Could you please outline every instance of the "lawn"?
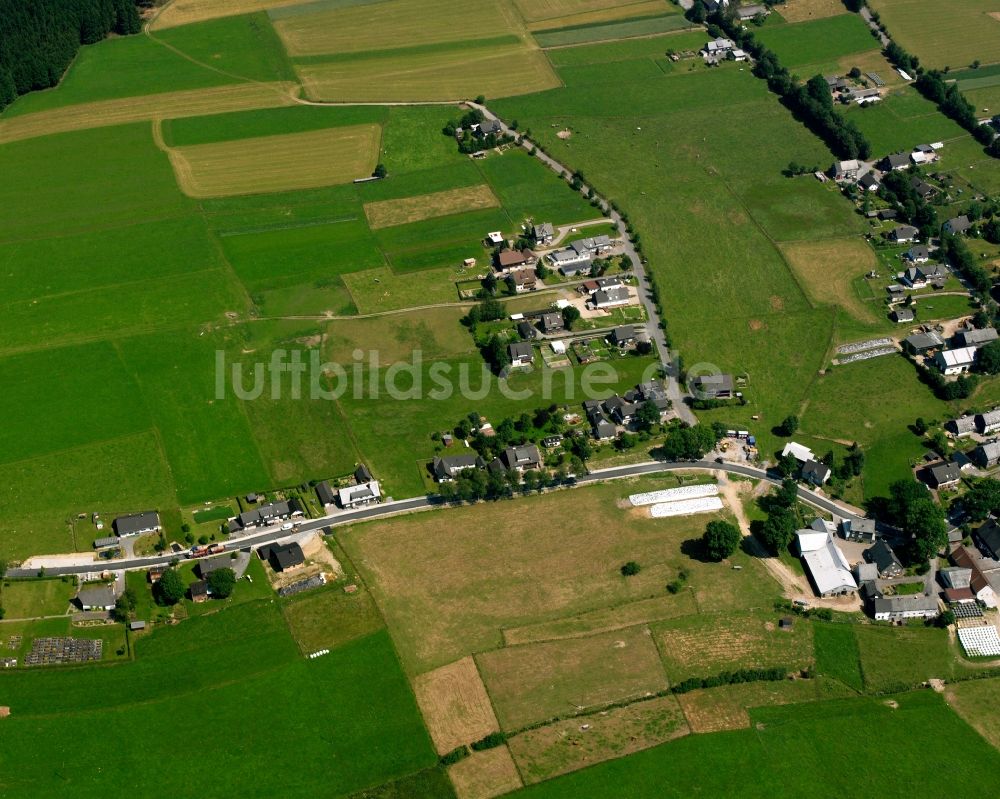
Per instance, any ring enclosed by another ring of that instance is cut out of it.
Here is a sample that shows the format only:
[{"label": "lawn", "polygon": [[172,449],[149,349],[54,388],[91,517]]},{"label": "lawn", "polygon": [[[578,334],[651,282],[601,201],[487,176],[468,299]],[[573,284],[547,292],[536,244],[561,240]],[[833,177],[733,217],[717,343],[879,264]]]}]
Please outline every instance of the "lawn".
[{"label": "lawn", "polygon": [[0,603],[6,614],[5,619],[24,619],[45,616],[64,615],[68,610],[70,601],[76,593],[74,582],[70,579],[51,578],[40,580],[4,580],[0,595]]},{"label": "lawn", "polygon": [[940,113],[935,105],[918,94],[914,88],[909,86],[890,91],[880,103],[863,106],[852,106],[845,117],[855,122],[871,143],[875,157],[895,152],[908,151],[918,144],[934,141],[946,141],[945,153],[953,140],[963,138],[966,134],[957,124]]},{"label": "lawn", "polygon": [[936,68],[950,67],[954,69],[961,69],[978,60],[986,64],[1000,62],[1000,23],[994,15],[997,9],[992,0],[967,0],[953,8],[945,15],[940,14],[940,6],[932,0],[872,0],[871,7],[877,11],[893,37],[901,46],[918,57],[925,66]]},{"label": "lawn", "polygon": [[[655,521],[639,511],[625,511],[614,506],[618,498],[661,482],[654,480],[624,482],[520,499],[515,520],[507,503],[458,508],[436,513],[343,528],[337,537],[367,581],[388,622],[408,671],[418,673],[458,659],[466,654],[500,647],[503,629],[572,616],[658,595],[682,566],[691,572],[684,593],[673,598],[691,608],[685,592],[695,591],[699,602],[718,609],[770,604],[776,590],[754,561],[737,553],[742,571],[693,560],[680,552],[682,542],[700,535],[709,516]],[[561,518],[570,513],[575,523],[538,528],[530,518]],[[643,566],[640,574],[625,580],[618,570],[630,558]]]},{"label": "lawn", "polygon": [[[230,773],[225,785],[201,787],[206,796],[230,796],[233,789],[250,796],[297,795],[323,790],[343,794],[391,780],[430,766],[435,757],[411,693],[384,632],[360,639],[314,661],[299,658],[274,606],[254,603],[155,632],[137,642],[136,662],[114,667],[4,674],[0,678],[12,709],[10,742],[0,754],[7,796],[41,796],[65,786],[68,773],[76,796],[101,797],[128,772],[137,790],[144,793],[183,792],[190,778],[182,763],[189,761],[190,730],[201,724],[207,712],[244,720],[238,747],[225,738],[207,736],[199,742],[199,753]],[[66,725],[68,717],[83,725],[109,725],[121,734],[113,764],[90,748],[71,745],[76,725]],[[242,768],[248,757],[266,758],[277,740],[294,747],[301,757],[325,767],[283,771]],[[34,742],[41,738],[53,744],[65,754],[55,770]],[[133,766],[151,758],[172,768],[144,770]],[[157,716],[168,721],[151,725],[148,700],[154,700]],[[98,687],[114,677],[117,691],[109,692]],[[49,716],[45,706],[57,702],[58,714]]]},{"label": "lawn", "polygon": [[346,582],[316,591],[312,591],[290,598],[281,605],[292,636],[305,656],[324,648],[336,647],[382,629],[384,625],[378,610],[366,589],[361,586],[355,594],[348,594],[343,591]]},{"label": "lawn", "polygon": [[[749,797],[789,797],[812,794],[820,784],[827,793],[851,792],[860,781],[879,782],[881,795],[900,798],[912,796],[914,784],[929,795],[972,794],[1000,789],[1000,755],[947,707],[941,696],[928,691],[895,697],[896,709],[866,697],[752,710],[753,729],[687,737],[522,790],[516,796],[553,798],[622,795],[633,797],[687,797],[696,789],[706,795],[739,795]],[[934,729],[936,735],[953,742],[947,749],[914,746],[913,734],[916,729]],[[857,729],[878,729],[882,752],[856,747]],[[821,741],[823,746],[802,746],[802,741]],[[851,762],[851,770],[844,771],[843,763]],[[799,753],[795,758],[787,755],[793,749]],[[882,756],[885,751],[894,753],[890,759]]]},{"label": "lawn", "polygon": [[968,675],[973,667],[963,662],[956,655],[957,649],[950,645],[947,631],[915,624],[904,628],[865,626],[854,628],[860,653],[865,689],[873,693],[887,693],[914,688],[930,678],[947,680]]},{"label": "lawn", "polygon": [[[845,56],[877,49],[878,45],[865,22],[857,14],[842,14],[819,19],[786,25],[766,26],[754,32],[755,38],[776,54],[782,65],[794,73],[800,67],[837,61]],[[815,73],[801,76],[808,79]]]},{"label": "lawn", "polygon": [[813,625],[816,660],[816,672],[821,675],[838,680],[847,686],[859,692],[864,689],[860,667],[860,654],[853,626],[849,624],[835,624],[816,622]]}]

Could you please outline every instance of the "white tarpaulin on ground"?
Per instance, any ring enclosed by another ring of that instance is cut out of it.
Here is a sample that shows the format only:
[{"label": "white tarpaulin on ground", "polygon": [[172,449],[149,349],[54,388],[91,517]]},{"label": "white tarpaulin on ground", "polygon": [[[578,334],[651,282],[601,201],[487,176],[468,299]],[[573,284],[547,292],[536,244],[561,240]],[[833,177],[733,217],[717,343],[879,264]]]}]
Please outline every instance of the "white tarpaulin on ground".
[{"label": "white tarpaulin on ground", "polygon": [[961,644],[967,655],[972,656],[1000,656],[1000,636],[995,626],[981,626],[983,627],[959,628],[957,632]]},{"label": "white tarpaulin on ground", "polygon": [[660,503],[714,496],[718,494],[718,484],[700,484],[702,485],[683,486],[677,488],[634,494],[629,497],[630,503],[635,507]]},{"label": "white tarpaulin on ground", "polygon": [[716,496],[709,496],[655,504],[651,508],[651,517],[659,518],[715,512],[723,508],[723,501]]}]

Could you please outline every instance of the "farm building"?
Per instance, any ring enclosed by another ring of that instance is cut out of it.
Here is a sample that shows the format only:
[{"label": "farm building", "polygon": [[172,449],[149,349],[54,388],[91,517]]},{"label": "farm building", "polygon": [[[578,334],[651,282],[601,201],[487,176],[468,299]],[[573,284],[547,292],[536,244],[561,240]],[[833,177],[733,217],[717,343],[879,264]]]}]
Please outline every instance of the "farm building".
[{"label": "farm building", "polygon": [[380,487],[378,481],[372,480],[371,481],[339,489],[338,494],[338,501],[341,507],[345,509],[355,508],[377,503],[381,501]]},{"label": "farm building", "polygon": [[[836,162],[833,167],[833,177],[836,182],[852,182],[857,180],[862,163],[855,159]],[[843,79],[833,78],[833,80],[840,82]],[[827,78],[829,84],[832,78]]]},{"label": "farm building", "polygon": [[934,363],[942,373],[948,376],[962,374],[970,370],[975,361],[976,347],[963,347],[954,349],[940,351],[934,355]]},{"label": "farm building", "polygon": [[975,597],[970,588],[965,587],[963,588],[946,588],[942,593],[945,602],[950,605],[961,605],[975,603]]},{"label": "farm building", "polygon": [[824,596],[843,595],[857,590],[858,586],[852,574],[846,559],[836,544],[832,535],[828,532],[820,532],[810,529],[797,531],[799,551],[818,594]]},{"label": "farm building", "polygon": [[114,609],[118,596],[115,591],[114,586],[110,584],[83,586],[78,592],[75,598],[75,602],[84,611],[110,611]]},{"label": "farm building", "polygon": [[969,454],[972,461],[982,468],[991,468],[1000,464],[1000,441],[993,440],[979,445]]},{"label": "farm building", "polygon": [[956,567],[943,567],[938,572],[938,577],[942,585],[947,589],[962,589],[970,587],[972,571],[968,568]]},{"label": "farm building", "polygon": [[964,329],[957,331],[954,337],[955,344],[961,347],[968,347],[972,346],[976,347],[983,346],[998,338],[998,333],[996,329],[992,327],[988,327],[983,329]]},{"label": "farm building", "polygon": [[875,539],[876,529],[875,520],[866,518],[856,518],[854,519],[844,519],[841,524],[841,535],[846,540],[867,543],[874,543]]},{"label": "farm building", "polygon": [[437,482],[445,482],[453,480],[461,474],[465,469],[480,469],[485,468],[485,462],[477,454],[466,454],[452,456],[436,457],[433,462],[433,471]]},{"label": "farm building", "polygon": [[978,601],[982,602],[989,608],[997,608],[997,590],[1000,585],[1000,570],[992,570],[984,567],[984,561],[975,553],[965,546],[958,546],[951,553],[951,560],[954,565],[970,571],[969,587]]},{"label": "farm building", "polygon": [[530,366],[533,361],[533,349],[530,342],[524,341],[511,343],[508,347],[508,354],[511,360],[511,366],[515,368]]},{"label": "farm building", "polygon": [[758,16],[767,16],[770,12],[769,6],[753,4],[753,5],[739,6],[737,10],[737,17],[742,21],[752,20]]},{"label": "farm building", "polygon": [[975,419],[976,430],[982,435],[985,435],[1000,430],[1000,409],[995,409],[984,414],[976,414]]},{"label": "farm building", "polygon": [[157,532],[162,529],[157,511],[146,511],[116,518],[113,523],[113,528],[119,537],[129,537],[151,532]]},{"label": "farm building", "polygon": [[854,565],[854,575],[859,585],[868,582],[873,582],[878,579],[878,570],[876,565],[871,563],[860,562]]},{"label": "farm building", "polygon": [[939,613],[938,599],[933,596],[913,595],[911,596],[895,596],[876,598],[872,603],[874,619],[882,621],[899,621],[912,618],[932,618]]},{"label": "farm building", "polygon": [[884,541],[879,540],[863,554],[866,562],[876,565],[880,578],[887,579],[897,577],[903,573],[903,567],[890,546]]},{"label": "farm building", "polygon": [[904,339],[902,343],[903,349],[907,352],[913,355],[922,355],[932,350],[943,346],[944,342],[940,335],[933,331],[928,333],[923,332],[914,334]]},{"label": "farm building", "polygon": [[92,546],[96,549],[100,549],[115,546],[120,543],[118,537],[103,537],[95,540]]}]

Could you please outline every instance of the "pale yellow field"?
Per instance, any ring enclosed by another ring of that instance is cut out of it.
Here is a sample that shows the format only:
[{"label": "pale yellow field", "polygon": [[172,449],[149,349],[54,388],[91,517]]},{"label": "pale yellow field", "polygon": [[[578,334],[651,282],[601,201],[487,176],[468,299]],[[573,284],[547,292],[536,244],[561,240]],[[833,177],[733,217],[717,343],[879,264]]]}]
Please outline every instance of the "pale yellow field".
[{"label": "pale yellow field", "polygon": [[488,696],[473,659],[471,656],[416,677],[413,682],[415,694],[438,754],[444,754],[463,744],[470,744],[498,730],[499,726]]},{"label": "pale yellow field", "polygon": [[910,53],[917,56],[925,67],[961,69],[978,60],[985,64],[1000,62],[1000,3],[996,0],[963,0],[944,4],[936,0],[872,0],[869,5],[877,11],[896,42]]},{"label": "pale yellow field", "polygon": [[[360,349],[364,351],[377,349],[381,363],[388,364],[407,359],[418,349],[425,359],[445,358],[475,353],[475,344],[467,329],[459,320],[467,314],[468,307],[455,307],[412,311],[375,317],[337,320],[328,323],[323,348],[324,357],[334,362],[347,363],[351,361],[354,351]],[[456,300],[454,285],[447,275],[438,279],[445,290],[445,301]],[[405,280],[414,275],[400,275],[397,280]]]},{"label": "pale yellow field", "polygon": [[165,7],[150,26],[152,31],[222,17],[250,13],[285,6],[300,4],[306,0],[176,0]]},{"label": "pale yellow field", "polygon": [[665,690],[668,684],[652,634],[647,627],[643,626],[583,637],[505,648],[477,655],[476,659],[503,729],[510,731],[553,718],[577,715],[617,701],[637,698]]},{"label": "pale yellow field", "polygon": [[644,16],[651,16],[662,14],[671,8],[661,0],[642,0],[644,1],[600,9],[592,11],[551,18],[528,23],[528,29],[533,32],[556,29],[571,26],[624,20]]},{"label": "pale yellow field", "polygon": [[866,242],[859,238],[792,242],[779,245],[784,255],[814,301],[821,304],[839,305],[860,321],[868,322],[877,319],[877,308],[865,303],[858,295],[854,286],[854,280],[879,266],[874,252]]},{"label": "pale yellow field", "polygon": [[508,746],[526,783],[531,784],[606,760],[623,756],[687,734],[689,730],[676,697],[669,695],[581,717],[563,720],[516,735],[509,740]]},{"label": "pale yellow field", "polygon": [[622,19],[639,16],[650,16],[671,11],[673,7],[664,0],[514,0],[514,5],[527,23],[531,31]]},{"label": "pale yellow field", "polygon": [[289,82],[251,83],[187,91],[155,94],[137,97],[81,104],[0,120],[0,143],[89,128],[117,125],[159,118],[176,118],[250,109],[294,105],[293,93],[297,85]]},{"label": "pale yellow field", "polygon": [[213,197],[309,188],[343,183],[371,174],[377,161],[381,132],[380,125],[366,124],[310,132],[273,136],[167,149],[178,183],[184,192],[193,197]]},{"label": "pale yellow field", "polygon": [[379,58],[362,58],[330,63],[297,65],[297,71],[307,94],[312,99],[362,102],[453,101],[467,99],[482,94],[494,98],[535,92],[560,86],[560,82],[542,51],[519,44],[512,44],[496,47],[472,47],[465,49]]},{"label": "pale yellow field", "polygon": [[789,0],[785,3],[775,8],[785,20],[791,23],[829,17],[848,12],[841,0]]},{"label": "pale yellow field", "polygon": [[431,44],[497,37],[519,32],[519,22],[505,0],[469,0],[463,3],[455,3],[450,0],[389,0],[380,3],[331,9],[274,21],[274,25],[291,56],[351,53],[404,48]]},{"label": "pale yellow field", "polygon": [[449,767],[448,774],[459,799],[489,799],[523,787],[511,754],[505,745],[496,748],[474,753],[463,760]]},{"label": "pale yellow field", "polygon": [[398,225],[461,212],[500,206],[499,201],[488,185],[475,186],[449,190],[411,197],[373,202],[364,204],[364,210],[370,227],[374,229]]}]

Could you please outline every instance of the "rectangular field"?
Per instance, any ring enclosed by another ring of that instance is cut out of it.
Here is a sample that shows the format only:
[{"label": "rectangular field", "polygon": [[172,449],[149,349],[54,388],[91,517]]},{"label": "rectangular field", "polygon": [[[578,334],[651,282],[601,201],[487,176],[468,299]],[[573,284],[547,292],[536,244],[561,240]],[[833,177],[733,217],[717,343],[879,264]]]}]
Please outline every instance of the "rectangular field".
[{"label": "rectangular field", "polygon": [[490,699],[474,660],[469,656],[416,677],[413,681],[416,697],[439,755],[444,754],[463,744],[471,744],[500,729]]},{"label": "rectangular field", "polygon": [[973,680],[952,685],[947,688],[945,696],[952,708],[971,726],[995,747],[1000,750],[1000,678]]},{"label": "rectangular field", "polygon": [[[0,591],[0,605],[5,609],[5,619],[22,619],[67,614],[70,601],[76,592],[74,581],[69,578],[51,578],[43,580],[5,580]],[[0,627],[0,634],[5,630]]]},{"label": "rectangular field", "polygon": [[505,648],[479,654],[476,658],[503,729],[510,731],[551,719],[583,714],[616,702],[635,699],[664,691],[668,686],[656,647],[648,627],[635,627],[607,633]]},{"label": "rectangular field", "polygon": [[865,303],[858,295],[854,287],[855,281],[878,266],[876,255],[869,245],[860,238],[791,242],[783,244],[781,250],[815,302],[822,304],[840,305],[855,318],[862,322],[873,322],[882,321],[880,317],[883,308],[873,303]]},{"label": "rectangular field", "polygon": [[497,207],[501,204],[488,186],[482,185],[474,187],[448,190],[404,198],[366,203],[364,209],[370,227],[374,229],[409,223],[431,218],[445,216],[466,211]]},{"label": "rectangular field", "polygon": [[675,13],[606,23],[544,31],[535,34],[534,38],[542,48],[548,48],[639,37],[651,36],[686,29],[692,26],[684,16]]},{"label": "rectangular field", "polygon": [[168,150],[180,188],[192,197],[212,197],[313,188],[344,183],[370,175],[376,164],[381,134],[381,125],[366,124],[314,131],[181,147]]},{"label": "rectangular field", "polygon": [[755,37],[777,55],[782,65],[792,71],[801,66],[836,61],[845,56],[878,49],[878,43],[871,35],[867,24],[857,14],[843,14],[789,25],[766,26],[755,32]]}]

